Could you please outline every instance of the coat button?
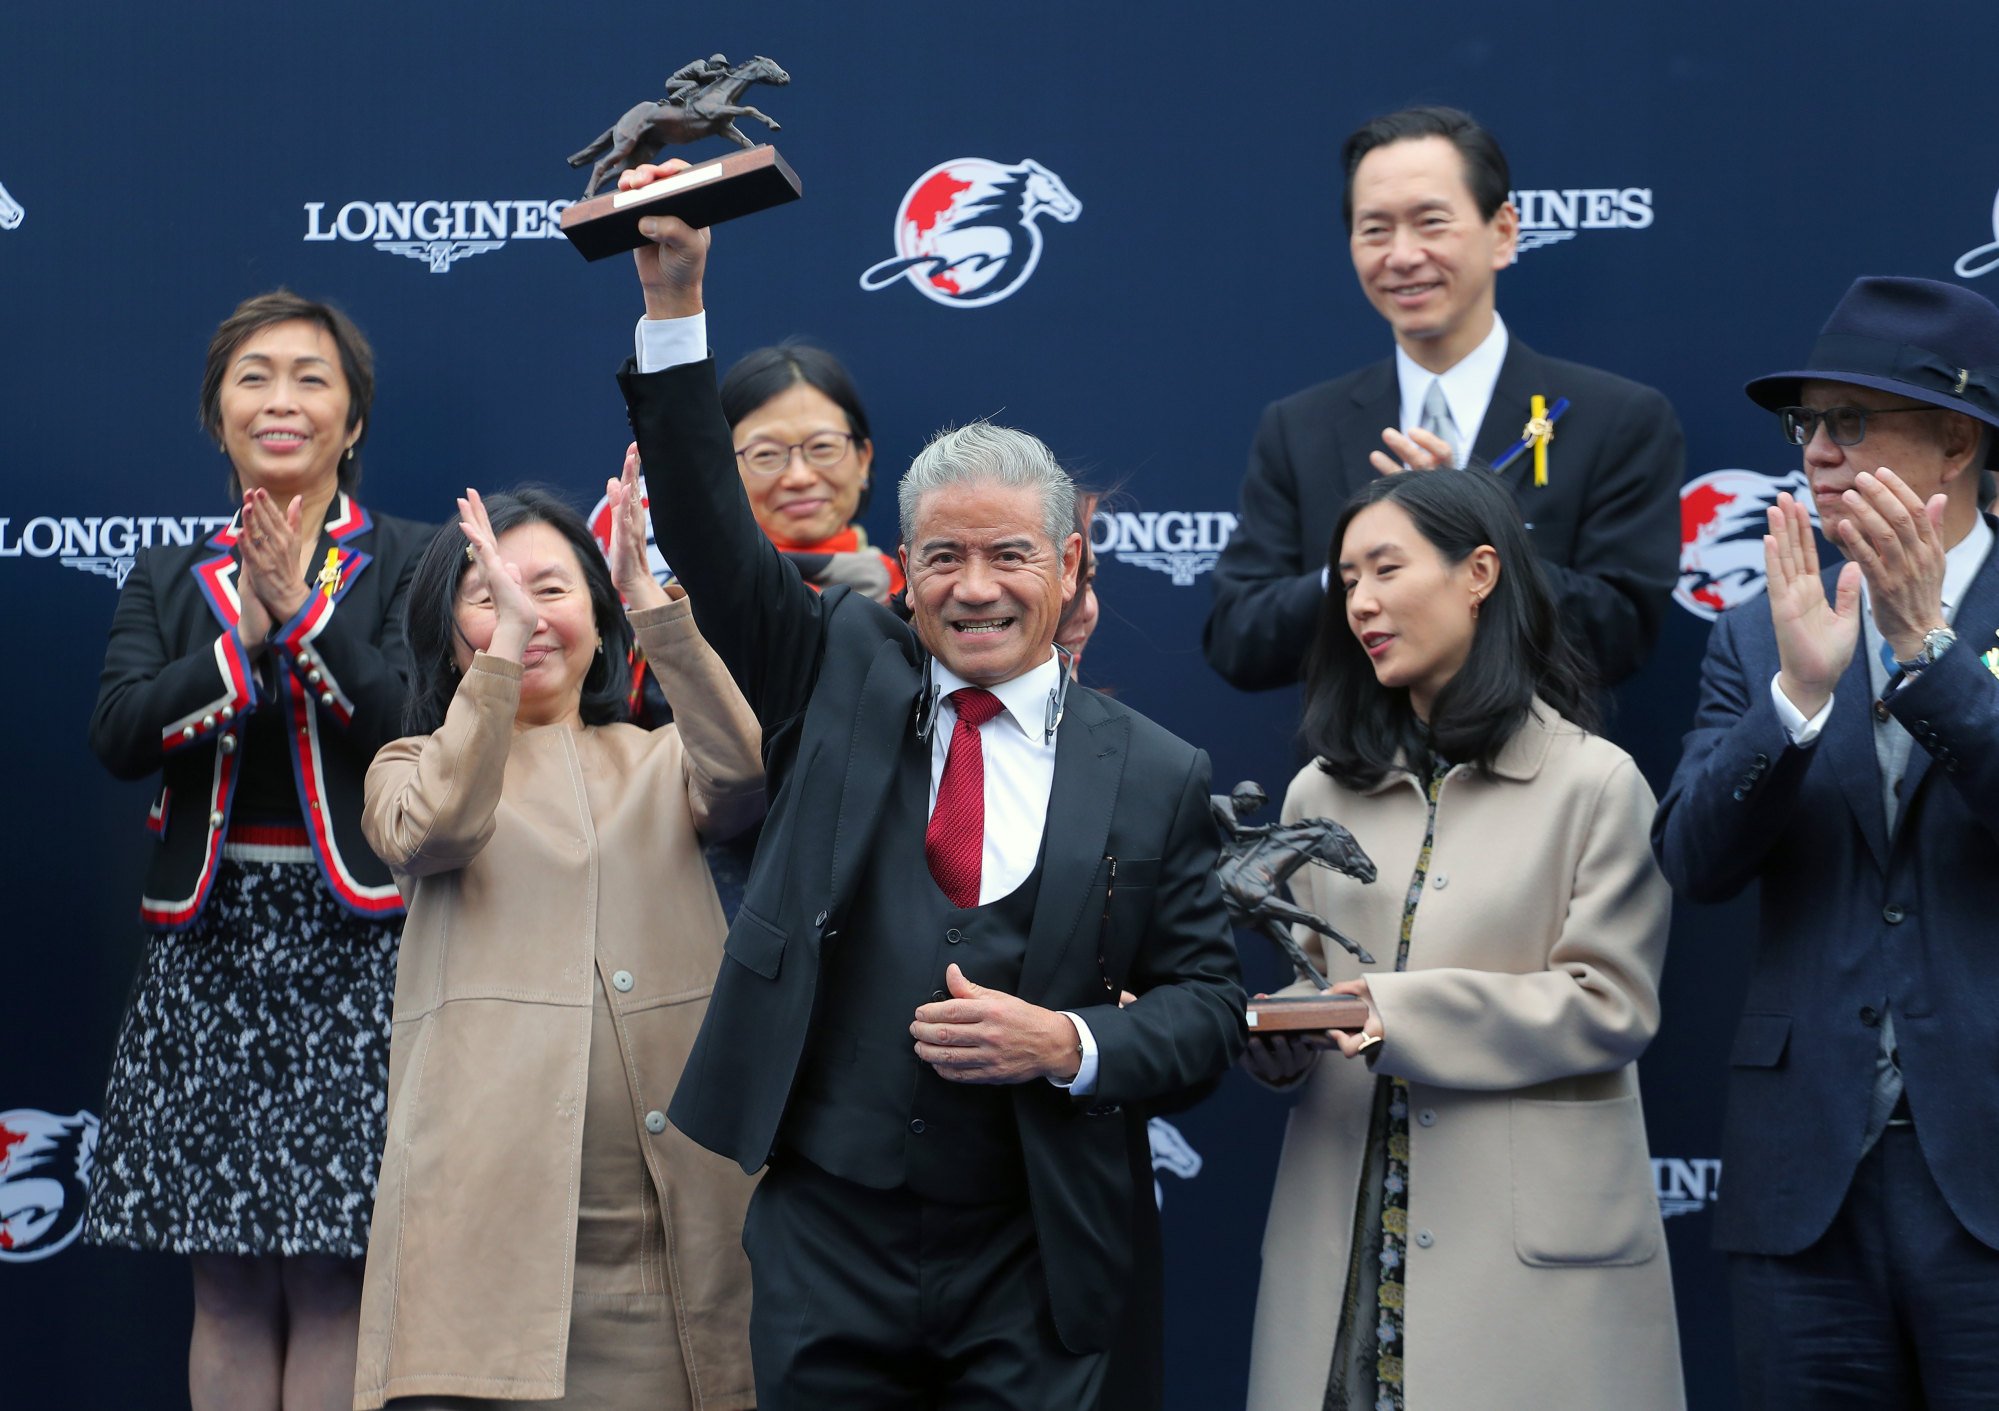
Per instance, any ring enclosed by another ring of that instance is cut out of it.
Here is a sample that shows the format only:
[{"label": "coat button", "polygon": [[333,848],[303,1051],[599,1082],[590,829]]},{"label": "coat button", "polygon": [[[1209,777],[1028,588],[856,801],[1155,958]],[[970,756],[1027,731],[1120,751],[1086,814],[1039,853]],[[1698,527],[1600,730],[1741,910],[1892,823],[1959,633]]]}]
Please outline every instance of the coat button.
[{"label": "coat button", "polygon": [[1905,912],[1902,906],[1891,904],[1883,908],[1882,915],[1884,922],[1891,925],[1899,925],[1905,918]]},{"label": "coat button", "polygon": [[1877,699],[1873,704],[1872,711],[1877,722],[1886,724],[1890,718],[1890,711],[1885,701]]},{"label": "coat button", "polygon": [[829,918],[830,913],[826,910],[822,910],[815,916],[813,924],[819,927],[823,927]]},{"label": "coat button", "polygon": [[629,971],[621,969],[615,972],[611,978],[612,986],[620,992],[628,992],[633,988],[634,978]]},{"label": "coat button", "polygon": [[1872,1006],[1864,1006],[1860,1008],[1858,1016],[1863,1025],[1867,1027],[1878,1027],[1880,1016],[1877,1010]]},{"label": "coat button", "polygon": [[217,718],[213,713],[204,715],[202,722],[202,729],[205,731],[211,731],[216,728]]},{"label": "coat button", "polygon": [[219,748],[223,754],[233,754],[237,746],[235,737],[231,735],[224,735],[219,742]]},{"label": "coat button", "polygon": [[222,812],[218,811],[212,811],[209,816],[208,822],[211,829],[217,829],[223,826],[225,820]]},{"label": "coat button", "polygon": [[184,726],[181,734],[184,741],[191,741],[195,739],[197,732],[193,725]]},{"label": "coat button", "polygon": [[1425,1108],[1419,1111],[1416,1118],[1420,1126],[1427,1127],[1433,1127],[1437,1120],[1437,1115],[1434,1110]]},{"label": "coat button", "polygon": [[947,990],[942,989],[936,989],[931,994],[931,1001],[944,1001],[949,998]]},{"label": "coat button", "polygon": [[316,668],[307,673],[306,680],[311,684],[318,685],[322,680],[322,673]]},{"label": "coat button", "polygon": [[235,714],[233,707],[225,706],[219,712],[219,718],[226,722],[232,720]]},{"label": "coat button", "polygon": [[1447,888],[1449,881],[1448,875],[1443,873],[1438,873],[1433,875],[1432,880],[1432,885],[1434,889],[1441,890]]},{"label": "coat button", "polygon": [[925,1130],[925,1122],[920,1118],[913,1118],[909,1123],[909,1131],[913,1134],[922,1134]]},{"label": "coat button", "polygon": [[644,1126],[649,1133],[657,1135],[663,1132],[666,1126],[666,1117],[662,1111],[655,1109],[646,1113],[644,1120]]},{"label": "coat button", "polygon": [[322,706],[331,707],[335,702],[335,695],[330,691],[321,692],[319,699]]},{"label": "coat button", "polygon": [[1430,1249],[1435,1243],[1433,1233],[1426,1228],[1417,1230],[1414,1238],[1418,1248]]},{"label": "coat button", "polygon": [[944,937],[947,943],[953,945],[959,944],[965,939],[960,929],[954,927],[947,930]]},{"label": "coat button", "polygon": [[1753,772],[1759,774],[1768,766],[1769,761],[1765,754],[1759,753],[1753,757],[1752,766]]}]

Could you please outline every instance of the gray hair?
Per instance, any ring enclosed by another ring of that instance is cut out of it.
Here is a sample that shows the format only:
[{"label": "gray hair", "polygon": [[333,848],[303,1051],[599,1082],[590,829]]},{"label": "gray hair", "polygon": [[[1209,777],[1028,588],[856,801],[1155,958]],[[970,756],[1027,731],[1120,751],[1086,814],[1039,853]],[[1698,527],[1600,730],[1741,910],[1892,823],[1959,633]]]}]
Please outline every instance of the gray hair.
[{"label": "gray hair", "polygon": [[979,482],[1036,489],[1042,501],[1044,534],[1057,550],[1068,535],[1076,530],[1076,486],[1043,441],[1027,433],[981,420],[937,432],[912,462],[898,486],[900,532],[905,545],[913,545],[916,515],[925,494],[955,485]]}]

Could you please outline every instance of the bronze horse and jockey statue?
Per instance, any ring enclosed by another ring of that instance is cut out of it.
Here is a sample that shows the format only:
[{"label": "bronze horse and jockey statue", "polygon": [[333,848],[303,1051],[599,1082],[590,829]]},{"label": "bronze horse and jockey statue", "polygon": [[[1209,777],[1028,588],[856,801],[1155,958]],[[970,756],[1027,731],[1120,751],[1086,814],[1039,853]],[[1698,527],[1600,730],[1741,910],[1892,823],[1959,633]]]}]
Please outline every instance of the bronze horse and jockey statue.
[{"label": "bronze horse and jockey statue", "polygon": [[730,64],[724,55],[717,54],[684,65],[666,80],[667,98],[634,105],[590,144],[566,160],[573,168],[595,163],[584,196],[588,198],[625,171],[653,160],[664,146],[690,144],[712,135],[725,136],[744,149],[757,145],[734,125],[736,117],[751,117],[775,133],[781,125],[755,107],[738,101],[746,90],[757,83],[783,87],[790,82],[789,75],[774,61],[761,55],[739,64]]}]

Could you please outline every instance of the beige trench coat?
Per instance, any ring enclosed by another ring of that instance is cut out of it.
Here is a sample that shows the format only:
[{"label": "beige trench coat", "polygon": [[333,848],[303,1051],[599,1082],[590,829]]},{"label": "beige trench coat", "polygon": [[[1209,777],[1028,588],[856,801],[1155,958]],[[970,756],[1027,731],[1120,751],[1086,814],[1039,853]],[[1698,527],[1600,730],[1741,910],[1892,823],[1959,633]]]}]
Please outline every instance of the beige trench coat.
[{"label": "beige trench coat", "polygon": [[697,1148],[662,1118],[702,1018],[720,960],[724,921],[696,830],[726,836],[753,822],[763,808],[758,725],[681,601],[632,616],[642,646],[676,711],[677,727],[545,727],[514,732],[521,667],[480,654],[465,674],[440,731],[385,746],[367,775],[364,829],[409,901],[394,1004],[387,1132],[363,1287],[355,1407],[379,1408],[391,1397],[432,1393],[530,1401],[564,1394],[593,997],[603,977],[634,1098],[632,1115],[667,1220],[665,1285],[675,1311],[688,1386],[661,1407],[736,1408],[754,1405],[747,1339],[750,1280],[738,1239],[753,1182],[728,1161]]},{"label": "beige trench coat", "polygon": [[[1366,975],[1381,1014],[1385,1039],[1372,1066],[1328,1052],[1304,1080],[1287,1131],[1266,1232],[1252,1352],[1250,1411],[1321,1411],[1333,1352],[1376,1072],[1407,1079],[1410,1102],[1405,1394],[1409,1411],[1678,1411],[1685,1406],[1671,1283],[1640,1106],[1635,1061],[1656,1030],[1670,897],[1648,847],[1654,797],[1628,755],[1536,704],[1536,714],[1502,750],[1491,779],[1456,767],[1441,785],[1429,877],[1416,917],[1407,972],[1392,973],[1405,899],[1424,833],[1427,806],[1420,783],[1399,771],[1365,794],[1350,793],[1314,765],[1300,772],[1286,796],[1284,818],[1327,816],[1345,824],[1378,866],[1371,886],[1310,866],[1291,878],[1299,905],[1330,920],[1375,956],[1367,968],[1334,946],[1330,979]],[[1299,934],[1317,963],[1320,939]]]}]

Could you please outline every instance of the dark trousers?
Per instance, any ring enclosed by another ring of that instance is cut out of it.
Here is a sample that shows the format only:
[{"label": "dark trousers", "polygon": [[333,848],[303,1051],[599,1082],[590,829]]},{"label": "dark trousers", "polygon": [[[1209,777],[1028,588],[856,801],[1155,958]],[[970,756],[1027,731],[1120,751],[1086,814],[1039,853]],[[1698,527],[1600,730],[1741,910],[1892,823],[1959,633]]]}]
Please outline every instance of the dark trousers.
[{"label": "dark trousers", "polygon": [[1841,1210],[1825,1236],[1795,1256],[1732,1255],[1731,1290],[1743,1411],[1957,1411],[1961,1408],[1999,1408],[1999,1253],[1974,1239],[1958,1222],[1932,1179],[1912,1126],[1892,1124],[1861,1163]]},{"label": "dark trousers", "polygon": [[793,1157],[772,1165],[752,1200],[742,1240],[752,1268],[751,1345],[759,1411],[1035,1411],[1091,1407],[1099,1393],[1105,1360],[1102,1353],[1075,1355],[1061,1346],[1049,1311],[1046,1279],[1030,1215],[1024,1204],[972,1206],[926,1201],[904,1190],[879,1191],[845,1181]]}]

